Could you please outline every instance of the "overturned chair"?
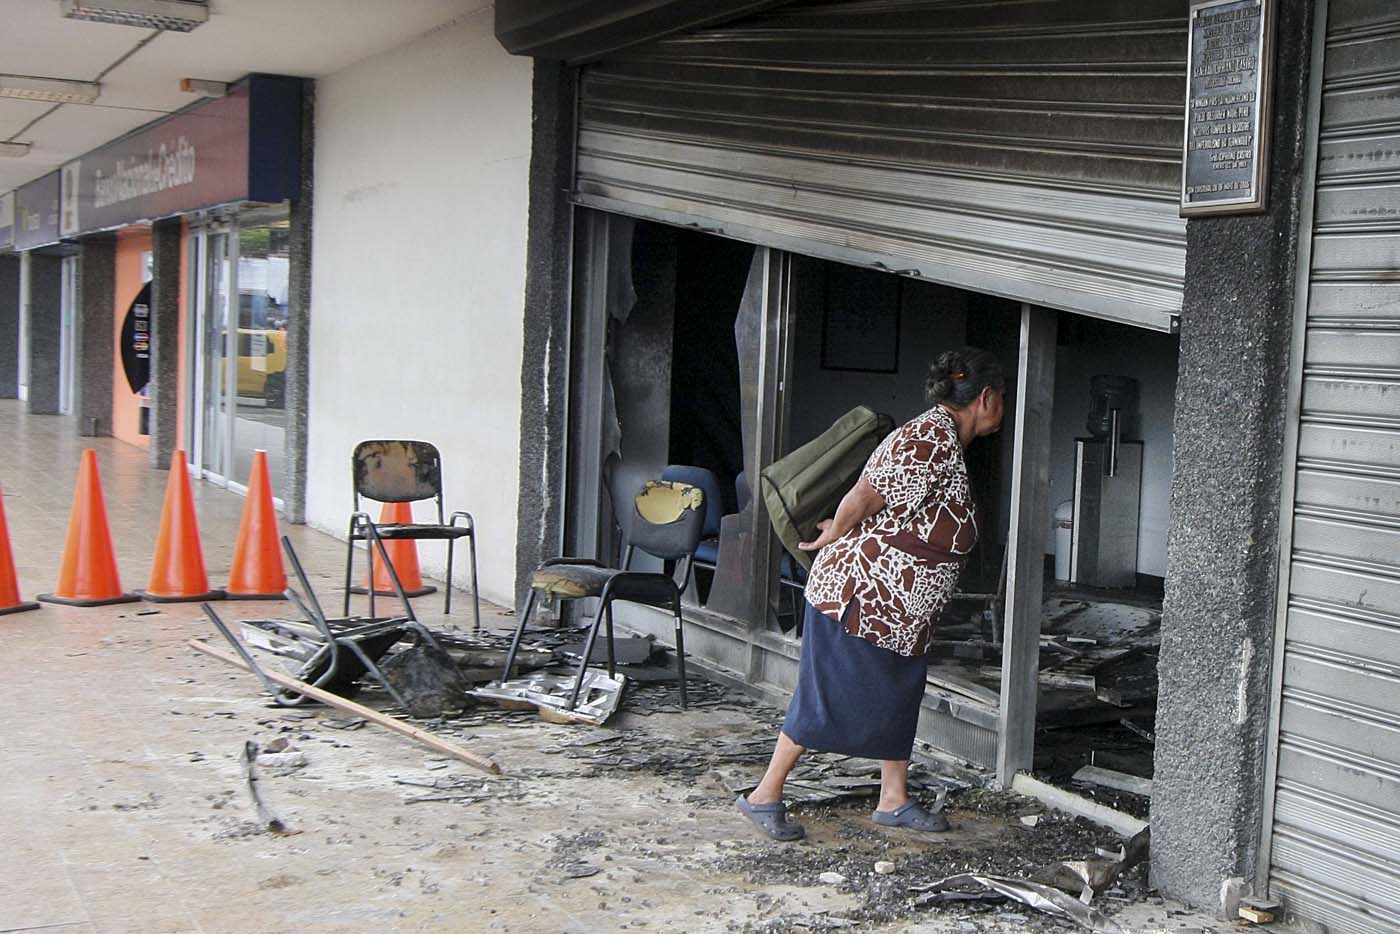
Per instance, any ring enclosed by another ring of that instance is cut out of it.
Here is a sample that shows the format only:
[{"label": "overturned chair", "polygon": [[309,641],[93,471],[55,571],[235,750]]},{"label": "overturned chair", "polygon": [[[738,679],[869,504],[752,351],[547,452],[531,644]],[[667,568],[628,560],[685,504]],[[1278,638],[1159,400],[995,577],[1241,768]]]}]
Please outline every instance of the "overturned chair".
[{"label": "overturned chair", "polygon": [[[616,600],[670,609],[674,617],[676,654],[682,707],[687,707],[685,660],[681,599],[693,569],[694,554],[705,523],[705,494],[700,488],[676,481],[648,481],[634,499],[627,531],[627,545],[621,569],[610,568],[591,558],[558,558],[547,561],[532,575],[530,595],[513,637],[501,681],[509,680],[521,640],[540,596],[555,600],[600,599],[599,606],[586,638],[568,709],[575,709],[601,624],[606,624],[608,673],[616,676],[612,606]],[[678,562],[675,574],[628,570],[636,549],[661,560]]]},{"label": "overturned chair", "polygon": [[[300,656],[302,662],[294,678],[348,699],[358,694],[358,682],[367,677],[379,684],[409,716],[421,716],[411,699],[402,693],[380,665],[383,658],[399,643],[408,642],[408,651],[427,652],[435,663],[448,667],[451,679],[459,678],[449,657],[426,627],[419,623],[391,563],[387,565],[391,581],[405,614],[383,619],[327,619],[290,540],[285,536],[280,539],[298,586],[289,585],[284,594],[314,631],[308,639],[294,627],[273,620],[255,624],[305,647]],[[202,606],[211,622],[255,673],[261,677],[277,705],[295,707],[310,701],[306,696],[288,688],[280,688],[266,678],[260,668],[209,603]],[[372,537],[370,545],[389,563],[382,541]]]},{"label": "overturned chair", "polygon": [[[354,546],[357,541],[440,540],[447,542],[447,559],[444,613],[451,613],[453,548],[458,539],[467,538],[470,546],[473,628],[479,631],[480,623],[475,525],[471,514],[457,510],[447,517],[444,511],[440,453],[432,443],[410,440],[367,440],[357,445],[352,456],[354,511],[350,519],[347,547],[345,592],[343,612],[348,617],[353,573]],[[431,499],[436,503],[438,523],[379,523],[360,508],[361,497],[383,503],[409,503]],[[375,614],[374,562],[376,549],[372,546],[368,551],[370,616]]]}]

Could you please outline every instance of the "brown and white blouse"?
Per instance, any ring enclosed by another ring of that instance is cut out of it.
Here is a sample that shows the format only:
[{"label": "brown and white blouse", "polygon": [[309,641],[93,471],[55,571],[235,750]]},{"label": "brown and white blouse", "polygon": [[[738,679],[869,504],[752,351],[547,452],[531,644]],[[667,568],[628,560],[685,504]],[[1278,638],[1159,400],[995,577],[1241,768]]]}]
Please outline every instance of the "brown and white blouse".
[{"label": "brown and white blouse", "polygon": [[953,593],[963,564],[977,541],[978,530],[962,447],[952,417],[942,406],[935,406],[889,435],[870,456],[862,476],[885,500],[886,506],[822,549],[815,560],[805,591],[806,600],[821,613],[844,623],[849,634],[902,655],[917,656],[926,653],[933,635],[933,625]]}]

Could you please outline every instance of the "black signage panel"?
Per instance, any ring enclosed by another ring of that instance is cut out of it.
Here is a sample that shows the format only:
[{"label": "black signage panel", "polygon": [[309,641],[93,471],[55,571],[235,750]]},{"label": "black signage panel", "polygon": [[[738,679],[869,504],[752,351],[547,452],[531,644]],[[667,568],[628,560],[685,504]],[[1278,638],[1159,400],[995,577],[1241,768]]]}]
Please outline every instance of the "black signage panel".
[{"label": "black signage panel", "polygon": [[276,76],[253,76],[231,87],[225,97],[208,99],[148,125],[88,153],[63,167],[61,234],[67,237],[241,201],[280,201],[296,194],[301,146],[301,79]]},{"label": "black signage panel", "polygon": [[56,170],[21,187],[15,191],[13,249],[18,252],[53,244],[59,242],[59,174]]},{"label": "black signage panel", "polygon": [[1186,112],[1180,209],[1182,216],[1255,212],[1264,210],[1273,49],[1273,0],[1199,0],[1190,6]]}]

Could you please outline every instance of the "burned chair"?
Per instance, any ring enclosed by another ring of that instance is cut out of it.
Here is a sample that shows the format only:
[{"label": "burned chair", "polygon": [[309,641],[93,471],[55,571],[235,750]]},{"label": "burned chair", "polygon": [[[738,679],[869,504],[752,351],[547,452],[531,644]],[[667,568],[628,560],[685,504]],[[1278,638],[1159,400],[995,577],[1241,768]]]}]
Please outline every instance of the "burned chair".
[{"label": "burned chair", "polygon": [[[447,561],[444,613],[451,612],[454,548],[457,539],[468,538],[470,547],[473,629],[480,630],[475,524],[469,512],[457,511],[446,518],[444,512],[440,456],[436,447],[428,442],[408,440],[367,440],[357,445],[352,456],[354,511],[350,519],[347,547],[344,615],[349,615],[355,545],[356,541],[439,540],[447,542]],[[383,503],[409,503],[432,499],[436,504],[438,523],[376,523],[360,506],[361,497]],[[368,551],[370,616],[375,614],[374,564],[376,548],[370,547]]]},{"label": "burned chair", "polygon": [[[676,481],[648,481],[634,500],[627,531],[627,546],[621,569],[610,568],[591,558],[558,558],[547,561],[532,575],[530,595],[513,637],[501,679],[508,682],[522,638],[540,596],[556,600],[599,598],[600,602],[583,647],[578,672],[567,709],[575,709],[601,623],[606,625],[608,673],[614,677],[616,670],[612,605],[616,600],[670,609],[674,616],[676,652],[682,707],[687,705],[685,663],[681,608],[681,598],[693,570],[694,554],[704,528],[706,497],[700,488]],[[628,570],[637,549],[660,560],[677,562],[674,574]]]},{"label": "burned chair", "polygon": [[[349,618],[328,620],[288,537],[282,537],[282,545],[299,586],[289,585],[284,594],[311,628],[309,635],[302,626],[270,620],[252,624],[300,648],[293,656],[302,660],[294,678],[348,699],[358,693],[360,680],[368,677],[379,683],[410,716],[421,715],[385,672],[380,662],[398,644],[407,640],[409,646],[402,651],[430,653],[434,659],[450,659],[427,628],[418,622],[393,568],[388,564],[390,578],[406,615],[382,619]],[[261,674],[259,667],[209,604],[202,607],[212,623],[255,672]],[[277,705],[293,707],[309,702],[309,697],[264,680]],[[382,540],[371,539],[371,549],[377,549],[388,563]]]}]

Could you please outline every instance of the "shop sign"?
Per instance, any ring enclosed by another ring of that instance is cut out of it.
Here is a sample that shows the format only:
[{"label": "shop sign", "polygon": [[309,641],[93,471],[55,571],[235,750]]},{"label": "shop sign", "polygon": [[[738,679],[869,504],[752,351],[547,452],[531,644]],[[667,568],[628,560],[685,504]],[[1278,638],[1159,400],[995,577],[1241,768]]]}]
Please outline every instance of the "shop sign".
[{"label": "shop sign", "polygon": [[13,245],[14,221],[14,191],[0,193],[0,250],[9,250]]},{"label": "shop sign", "polygon": [[1274,0],[1192,0],[1189,17],[1188,68],[1180,211],[1183,216],[1258,212],[1264,210],[1272,77]]},{"label": "shop sign", "polygon": [[255,75],[232,87],[225,97],[208,99],[146,126],[63,166],[62,233],[65,237],[242,201],[279,202],[295,194],[299,174],[301,79]]},{"label": "shop sign", "polygon": [[15,190],[14,217],[14,249],[19,252],[59,242],[59,174],[56,170]]}]

